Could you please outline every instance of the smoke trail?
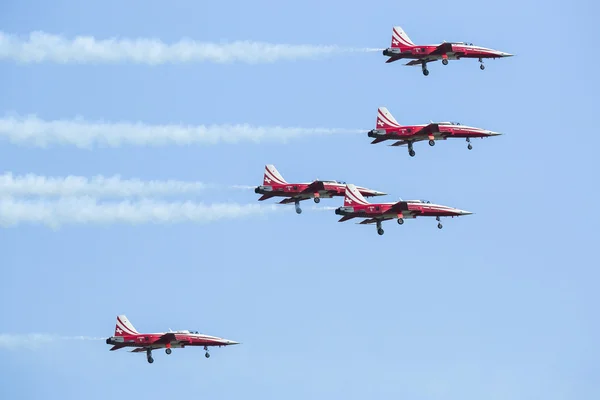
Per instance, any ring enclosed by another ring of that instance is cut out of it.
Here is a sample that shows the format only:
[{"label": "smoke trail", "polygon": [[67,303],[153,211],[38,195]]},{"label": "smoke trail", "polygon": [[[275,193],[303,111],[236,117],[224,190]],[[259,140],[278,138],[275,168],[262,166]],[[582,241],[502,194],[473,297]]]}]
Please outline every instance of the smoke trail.
[{"label": "smoke trail", "polygon": [[61,340],[68,341],[80,340],[84,341],[103,340],[106,338],[82,336],[63,336],[44,334],[31,333],[29,334],[0,334],[0,348],[4,348],[10,350],[22,348],[35,349],[45,344]]},{"label": "smoke trail", "polygon": [[85,198],[62,198],[55,201],[39,200],[15,200],[11,198],[0,198],[0,226],[9,227],[25,223],[42,224],[55,229],[68,224],[102,224],[125,223],[133,224],[152,223],[160,224],[189,222],[200,223],[206,223],[224,219],[237,219],[255,215],[264,215],[282,208],[275,205],[265,205],[253,204],[243,205],[235,203],[220,203],[206,204],[187,201],[183,202],[160,202],[148,200],[142,200],[135,202],[127,201],[100,203],[96,199],[84,197]]},{"label": "smoke trail", "polygon": [[46,196],[59,196],[63,197],[76,196],[88,196],[100,198],[119,197],[170,195],[198,193],[208,189],[244,189],[251,188],[250,186],[234,185],[230,186],[170,180],[164,181],[144,181],[137,179],[123,179],[118,175],[110,177],[98,176],[90,178],[79,176],[55,177],[48,177],[31,174],[16,176],[9,172],[0,176],[0,196],[25,196],[29,195]]},{"label": "smoke trail", "polygon": [[291,139],[313,135],[323,135],[359,133],[364,130],[267,126],[253,126],[245,124],[229,125],[198,125],[194,126],[174,124],[160,125],[150,125],[142,123],[120,122],[113,123],[100,121],[89,122],[80,117],[70,120],[59,120],[45,121],[32,114],[24,117],[18,116],[0,118],[0,138],[4,137],[13,143],[45,147],[50,144],[73,145],[80,148],[90,148],[97,146],[119,147],[125,145],[148,146],[204,144],[213,145],[222,142],[232,144],[243,142],[259,143],[268,141],[285,143]]},{"label": "smoke trail", "polygon": [[53,62],[63,64],[71,63],[84,64],[107,63],[111,64],[128,62],[132,63],[154,65],[169,63],[205,62],[222,63],[240,62],[249,64],[270,63],[278,61],[316,58],[343,52],[364,52],[377,51],[378,49],[343,48],[336,46],[276,44],[262,42],[238,41],[227,43],[215,43],[199,42],[186,38],[172,44],[167,44],[157,39],[148,38],[126,39],[111,38],[99,40],[91,36],[76,36],[73,40],[59,35],[36,31],[30,33],[27,39],[6,33],[0,32],[0,59],[13,60],[22,63],[30,63]]}]

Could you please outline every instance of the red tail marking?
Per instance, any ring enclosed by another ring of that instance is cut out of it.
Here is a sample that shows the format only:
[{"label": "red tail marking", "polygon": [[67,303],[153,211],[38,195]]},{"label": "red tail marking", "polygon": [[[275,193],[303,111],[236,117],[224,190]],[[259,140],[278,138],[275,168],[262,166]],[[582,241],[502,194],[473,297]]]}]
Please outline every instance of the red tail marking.
[{"label": "red tail marking", "polygon": [[382,129],[396,128],[400,126],[400,125],[392,121],[385,116],[381,110],[378,110],[377,121],[377,128],[379,129],[384,128]]}]

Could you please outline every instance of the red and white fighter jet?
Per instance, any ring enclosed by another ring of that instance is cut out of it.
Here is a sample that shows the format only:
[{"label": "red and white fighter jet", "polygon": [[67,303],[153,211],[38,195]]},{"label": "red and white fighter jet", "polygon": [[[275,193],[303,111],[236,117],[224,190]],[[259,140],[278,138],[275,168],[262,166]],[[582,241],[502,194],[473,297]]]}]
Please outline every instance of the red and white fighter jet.
[{"label": "red and white fighter jet", "polygon": [[209,358],[208,347],[213,346],[226,346],[240,344],[237,342],[217,337],[201,334],[197,331],[183,330],[158,333],[139,333],[129,321],[125,315],[118,315],[117,319],[114,336],[107,338],[105,343],[113,345],[110,351],[117,350],[126,347],[136,347],[130,352],[146,352],[148,362],[153,364],[152,350],[157,349],[164,348],[167,355],[171,354],[173,348],[183,348],[187,346],[202,346],[206,352],[204,357]]},{"label": "red and white fighter jet", "polygon": [[375,138],[370,144],[374,144],[389,140],[397,140],[391,146],[400,146],[407,145],[410,157],[414,157],[413,143],[426,140],[429,140],[429,145],[434,146],[436,140],[445,140],[449,138],[465,138],[468,143],[467,149],[471,150],[472,146],[470,142],[471,138],[484,138],[501,135],[501,133],[495,132],[488,130],[462,125],[457,122],[432,122],[428,124],[414,125],[403,126],[399,124],[386,107],[378,107],[376,128],[368,132],[368,137]]},{"label": "red and white fighter jet", "polygon": [[[285,204],[294,203],[298,215],[302,212],[299,202],[305,200],[312,198],[315,203],[319,203],[321,198],[331,198],[335,196],[344,196],[346,188],[346,182],[331,180],[317,180],[307,183],[288,183],[277,170],[274,165],[266,165],[262,185],[255,188],[255,193],[263,195],[257,200],[262,201],[274,197],[287,197],[278,204]],[[361,187],[357,187],[364,197],[387,195],[385,193]]]},{"label": "red and white fighter jet", "polygon": [[378,234],[383,236],[384,232],[381,226],[382,221],[396,219],[401,226],[406,218],[414,218],[422,216],[435,217],[438,222],[438,228],[442,229],[442,225],[440,221],[440,217],[455,217],[472,214],[472,212],[462,210],[446,206],[434,204],[428,201],[422,200],[401,200],[397,202],[371,204],[361,195],[354,185],[348,184],[344,200],[344,205],[335,209],[335,214],[344,216],[337,222],[342,222],[354,218],[367,218],[358,224],[376,224]]},{"label": "red and white fighter jet", "polygon": [[480,69],[484,71],[483,59],[510,57],[514,55],[500,51],[473,45],[472,43],[456,42],[444,42],[440,44],[426,45],[415,45],[410,38],[400,26],[395,26],[392,33],[391,47],[383,50],[383,55],[390,57],[385,63],[390,63],[402,59],[413,59],[405,65],[410,66],[421,65],[423,74],[426,76],[430,73],[427,68],[427,63],[439,60],[442,60],[442,64],[447,65],[449,60],[458,60],[462,58],[477,58],[480,63]]}]

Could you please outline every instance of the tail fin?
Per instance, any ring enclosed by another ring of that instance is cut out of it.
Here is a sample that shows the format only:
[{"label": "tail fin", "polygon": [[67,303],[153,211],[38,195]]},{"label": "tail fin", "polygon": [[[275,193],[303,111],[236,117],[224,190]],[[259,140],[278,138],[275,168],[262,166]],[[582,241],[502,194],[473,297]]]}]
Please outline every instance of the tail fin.
[{"label": "tail fin", "polygon": [[265,169],[263,183],[265,185],[269,185],[273,183],[278,184],[285,184],[287,183],[282,176],[277,170],[274,165],[269,164],[265,166]]},{"label": "tail fin", "polygon": [[379,107],[378,109],[377,120],[376,125],[377,129],[393,128],[397,128],[401,126],[395,119],[386,107]]},{"label": "tail fin", "polygon": [[118,315],[115,330],[115,336],[137,335],[138,333],[134,326],[131,324],[125,315]]},{"label": "tail fin", "polygon": [[405,32],[400,26],[395,26],[392,33],[391,48],[404,48],[416,46]]},{"label": "tail fin", "polygon": [[363,196],[354,184],[347,184],[345,191],[344,206],[363,205],[370,204]]}]

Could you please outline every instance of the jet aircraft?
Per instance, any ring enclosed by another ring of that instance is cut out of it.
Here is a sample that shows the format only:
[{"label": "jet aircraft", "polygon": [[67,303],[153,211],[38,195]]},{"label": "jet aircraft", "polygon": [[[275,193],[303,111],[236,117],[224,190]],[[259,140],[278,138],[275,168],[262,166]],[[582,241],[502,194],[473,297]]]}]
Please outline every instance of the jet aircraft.
[{"label": "jet aircraft", "polygon": [[[315,203],[319,203],[321,198],[330,198],[336,196],[343,196],[346,189],[346,182],[331,180],[315,180],[309,183],[288,183],[277,170],[274,165],[266,165],[262,185],[255,188],[255,193],[263,195],[257,200],[262,201],[274,197],[286,197],[278,204],[285,204],[294,203],[298,215],[302,212],[299,202],[305,200],[312,198]],[[361,194],[368,197],[386,195],[385,193],[361,187],[357,187]]]},{"label": "jet aircraft", "polygon": [[429,140],[429,145],[434,146],[436,140],[445,140],[449,138],[465,138],[468,143],[467,149],[471,150],[472,146],[470,142],[471,138],[484,138],[502,135],[500,133],[464,125],[457,122],[432,122],[428,124],[414,125],[403,126],[399,124],[386,107],[379,107],[376,122],[376,128],[368,131],[368,137],[375,138],[370,144],[374,144],[389,140],[397,140],[391,146],[400,146],[407,145],[410,157],[414,157],[413,143],[426,140]]},{"label": "jet aircraft", "polygon": [[402,225],[405,219],[420,216],[436,217],[439,230],[443,227],[440,221],[440,217],[455,217],[472,214],[471,212],[458,209],[446,206],[434,204],[425,200],[402,200],[395,202],[372,204],[367,201],[361,194],[354,185],[348,184],[345,192],[344,205],[335,209],[335,214],[344,216],[337,222],[342,222],[354,218],[366,218],[358,224],[376,224],[378,234],[383,236],[384,232],[381,226],[382,221],[394,219],[397,219],[398,224]]},{"label": "jet aircraft", "polygon": [[136,347],[130,352],[146,352],[147,359],[148,363],[153,363],[152,350],[157,349],[164,348],[167,355],[171,354],[173,348],[183,348],[189,346],[203,346],[206,352],[204,357],[209,358],[208,346],[226,346],[240,344],[237,342],[217,337],[201,334],[197,331],[183,330],[173,331],[158,333],[139,333],[130,322],[125,315],[118,315],[117,319],[114,336],[107,338],[106,343],[114,346],[109,350],[112,351],[127,347]]},{"label": "jet aircraft", "polygon": [[390,58],[385,63],[390,63],[402,59],[410,59],[413,60],[404,65],[411,66],[421,65],[424,76],[430,75],[427,67],[427,63],[439,60],[442,60],[442,64],[447,65],[449,60],[458,60],[462,58],[478,58],[481,70],[485,69],[482,59],[512,57],[512,54],[500,51],[473,45],[472,43],[458,42],[442,42],[441,44],[419,45],[414,44],[410,38],[399,25],[393,28],[392,34],[391,47],[383,50],[383,55]]}]

